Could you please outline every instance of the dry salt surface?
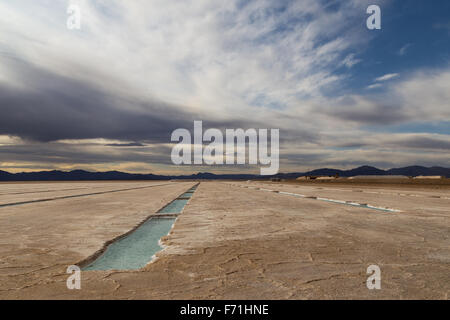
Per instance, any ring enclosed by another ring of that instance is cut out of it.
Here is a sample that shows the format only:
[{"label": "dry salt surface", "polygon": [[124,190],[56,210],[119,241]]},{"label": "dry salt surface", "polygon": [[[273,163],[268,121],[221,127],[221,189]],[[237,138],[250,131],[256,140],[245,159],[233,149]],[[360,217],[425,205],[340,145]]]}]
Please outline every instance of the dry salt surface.
[{"label": "dry salt surface", "polygon": [[[151,263],[140,270],[82,271],[81,290],[67,290],[67,267],[85,260],[103,248],[105,243],[128,232],[192,187],[196,182],[151,181],[147,182],[58,183],[0,184],[0,299],[391,299],[448,299],[450,288],[450,195],[448,190],[404,190],[398,187],[386,187],[379,189],[360,187],[327,187],[251,182],[202,182],[178,218],[171,232],[160,241],[164,248]],[[381,270],[381,290],[367,290],[367,266],[377,264]],[[388,212],[318,200],[322,198],[359,203],[399,210]],[[291,194],[301,194],[306,197],[298,197]]]}]

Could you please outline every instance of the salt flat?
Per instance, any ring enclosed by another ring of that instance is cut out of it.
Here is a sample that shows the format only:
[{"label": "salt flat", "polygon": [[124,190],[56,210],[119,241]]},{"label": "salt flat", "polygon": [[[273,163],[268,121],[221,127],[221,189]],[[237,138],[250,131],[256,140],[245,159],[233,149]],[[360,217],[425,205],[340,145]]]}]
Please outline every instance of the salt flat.
[{"label": "salt flat", "polygon": [[11,205],[18,203],[25,202],[49,200],[53,200],[54,198],[73,197],[85,196],[93,194],[106,193],[112,193],[128,189],[136,189],[145,188],[149,186],[153,186],[167,184],[168,182],[161,181],[159,182],[135,183],[136,182],[122,183],[98,183],[94,182],[88,183],[46,183],[35,185],[34,183],[28,184],[0,184],[1,189],[0,196],[0,206]]},{"label": "salt flat", "polygon": [[[60,196],[137,188],[132,190],[55,200],[0,208],[0,298],[24,299],[28,298],[59,299],[285,299],[448,299],[450,288],[450,203],[448,190],[404,190],[398,187],[371,188],[358,186],[346,187],[330,187],[250,182],[202,182],[175,224],[171,234],[163,239],[166,249],[158,254],[158,259],[141,270],[129,271],[82,271],[82,290],[66,289],[66,267],[83,260],[101,248],[104,243],[130,230],[140,222],[192,186],[194,182],[156,182],[104,183],[97,186],[91,183],[64,184],[65,189],[84,187],[88,189],[55,191]],[[248,188],[249,186],[277,191],[368,203],[398,209],[402,212],[385,212]],[[373,263],[381,268],[382,290],[368,290],[366,286],[366,268]],[[19,187],[7,184],[0,187],[0,203],[28,199],[27,196],[6,194],[18,190],[29,191],[27,183]],[[48,191],[62,187],[55,184],[40,186],[32,184],[32,191]],[[49,196],[32,193],[30,199]]]}]

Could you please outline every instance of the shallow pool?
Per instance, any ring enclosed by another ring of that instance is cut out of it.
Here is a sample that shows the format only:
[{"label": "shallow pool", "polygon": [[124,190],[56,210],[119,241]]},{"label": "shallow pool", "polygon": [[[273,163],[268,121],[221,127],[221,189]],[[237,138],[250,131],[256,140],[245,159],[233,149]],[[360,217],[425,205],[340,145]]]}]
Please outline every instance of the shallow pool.
[{"label": "shallow pool", "polygon": [[192,197],[193,193],[194,192],[187,192],[183,194],[178,198],[188,198]]},{"label": "shallow pool", "polygon": [[[134,270],[142,268],[151,261],[152,257],[163,248],[159,244],[160,239],[169,233],[176,219],[175,217],[159,216],[152,217],[127,236],[117,240],[110,244],[102,255],[101,255],[93,262],[82,269],[85,270]],[[181,212],[197,187],[193,187],[177,199],[170,203],[157,213],[162,215],[169,214],[175,216]]]},{"label": "shallow pool", "polygon": [[153,255],[163,248],[158,244],[161,237],[166,236],[170,231],[175,221],[175,218],[151,218],[129,235],[110,244],[105,252],[92,263],[82,269],[85,270],[133,270],[142,268],[152,259]]},{"label": "shallow pool", "polygon": [[181,213],[182,210],[189,200],[190,199],[177,199],[172,202],[159,211],[158,213]]}]

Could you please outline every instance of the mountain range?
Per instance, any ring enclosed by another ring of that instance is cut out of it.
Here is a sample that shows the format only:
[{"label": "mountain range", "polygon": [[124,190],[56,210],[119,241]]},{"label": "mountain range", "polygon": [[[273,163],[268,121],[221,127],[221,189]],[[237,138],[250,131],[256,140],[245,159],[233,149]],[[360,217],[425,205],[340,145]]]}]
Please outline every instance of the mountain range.
[{"label": "mountain range", "polygon": [[206,173],[202,172],[190,175],[175,175],[135,174],[121,172],[117,171],[99,172],[92,172],[81,170],[76,170],[67,172],[55,170],[51,171],[12,173],[0,170],[0,181],[69,181],[108,180],[160,180],[183,179],[207,179],[211,180],[218,179],[266,179],[274,177],[286,179],[292,179],[303,176],[325,176],[338,175],[341,177],[349,177],[361,175],[394,175],[417,176],[421,175],[430,176],[444,176],[450,179],[450,168],[438,167],[433,167],[413,166],[384,170],[369,166],[363,166],[348,170],[343,170],[326,168],[318,169],[306,172],[280,173],[274,176],[264,176],[249,174],[220,174]]}]

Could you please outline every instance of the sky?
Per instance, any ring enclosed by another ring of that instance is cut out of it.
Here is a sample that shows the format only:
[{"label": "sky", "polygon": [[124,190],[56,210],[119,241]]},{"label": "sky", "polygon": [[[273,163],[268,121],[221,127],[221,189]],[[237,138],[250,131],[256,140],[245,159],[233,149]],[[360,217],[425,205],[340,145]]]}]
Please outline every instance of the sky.
[{"label": "sky", "polygon": [[[181,174],[203,171],[220,173],[259,172],[259,166],[175,166],[171,161],[171,133],[178,128],[193,129],[193,120],[203,120],[203,128],[257,128],[280,128],[280,172],[298,172],[325,167],[346,169],[369,164],[383,169],[413,165],[450,167],[450,2],[446,0],[348,0],[344,1],[306,0],[233,0],[221,1],[199,0],[134,0],[130,1],[108,0],[0,0],[0,169],[10,172],[83,169],[93,171],[115,170],[140,173]],[[381,30],[370,30],[366,27],[367,7],[374,4],[381,8]],[[81,8],[81,29],[67,28],[67,9],[71,3]]]}]

